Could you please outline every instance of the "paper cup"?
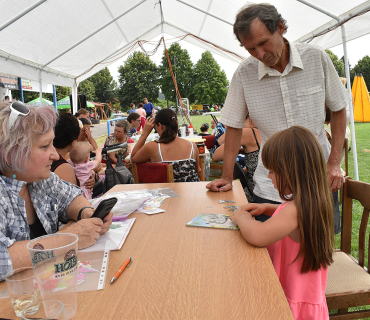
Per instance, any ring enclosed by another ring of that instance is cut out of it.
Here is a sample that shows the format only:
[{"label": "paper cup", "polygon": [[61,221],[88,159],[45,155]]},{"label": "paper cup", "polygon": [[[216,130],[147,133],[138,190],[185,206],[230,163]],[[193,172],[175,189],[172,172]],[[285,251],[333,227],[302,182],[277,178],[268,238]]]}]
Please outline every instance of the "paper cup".
[{"label": "paper cup", "polygon": [[66,320],[72,318],[77,313],[77,291],[76,293],[78,262],[77,254],[78,244],[78,236],[71,234],[66,234],[58,233],[33,239],[27,245],[31,258],[38,286],[43,300],[60,300],[64,305],[64,311]]}]

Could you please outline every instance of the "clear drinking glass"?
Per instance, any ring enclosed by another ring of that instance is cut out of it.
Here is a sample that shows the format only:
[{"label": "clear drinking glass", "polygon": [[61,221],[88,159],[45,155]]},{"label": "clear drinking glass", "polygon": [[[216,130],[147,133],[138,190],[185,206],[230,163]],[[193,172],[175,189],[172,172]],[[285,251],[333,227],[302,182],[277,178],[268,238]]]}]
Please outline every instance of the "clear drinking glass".
[{"label": "clear drinking glass", "polygon": [[[21,315],[22,319],[27,320],[36,320],[34,319],[41,320],[65,320],[64,313],[64,305],[61,301],[55,300],[44,300],[37,303],[33,303],[28,305],[22,310]],[[35,308],[35,304],[39,305],[38,306],[38,310],[32,314],[29,312]]]},{"label": "clear drinking glass", "polygon": [[20,317],[21,313],[25,306],[31,303],[36,303],[32,308],[28,310],[30,316],[31,315],[38,311],[38,303],[40,299],[40,294],[37,283],[35,277],[34,271],[32,267],[25,267],[21,268],[15,269],[7,274],[5,279],[6,279],[7,288],[14,311],[17,316]]},{"label": "clear drinking glass", "polygon": [[29,250],[39,289],[43,300],[60,300],[64,305],[64,315],[66,319],[72,318],[77,313],[77,279],[78,267],[77,248],[78,236],[71,234],[56,233],[54,234],[36,238],[28,242],[27,247]]}]

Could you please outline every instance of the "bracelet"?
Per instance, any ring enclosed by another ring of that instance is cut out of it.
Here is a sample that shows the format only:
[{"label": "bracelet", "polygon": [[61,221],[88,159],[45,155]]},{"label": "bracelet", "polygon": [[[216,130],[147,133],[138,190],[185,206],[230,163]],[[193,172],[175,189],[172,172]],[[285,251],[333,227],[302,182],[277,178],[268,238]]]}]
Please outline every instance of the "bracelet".
[{"label": "bracelet", "polygon": [[87,208],[95,209],[95,208],[90,206],[86,206],[82,208],[81,208],[79,212],[77,217],[77,221],[81,220],[81,215],[83,210]]}]

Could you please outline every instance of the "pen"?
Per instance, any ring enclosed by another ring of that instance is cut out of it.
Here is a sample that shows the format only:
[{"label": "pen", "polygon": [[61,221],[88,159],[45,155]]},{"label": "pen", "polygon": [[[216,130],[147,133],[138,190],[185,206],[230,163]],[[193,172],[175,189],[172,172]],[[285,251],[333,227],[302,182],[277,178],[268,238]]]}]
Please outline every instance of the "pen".
[{"label": "pen", "polygon": [[131,265],[132,261],[131,257],[129,257],[113,276],[110,282],[112,284],[120,275],[124,270],[127,267]]}]

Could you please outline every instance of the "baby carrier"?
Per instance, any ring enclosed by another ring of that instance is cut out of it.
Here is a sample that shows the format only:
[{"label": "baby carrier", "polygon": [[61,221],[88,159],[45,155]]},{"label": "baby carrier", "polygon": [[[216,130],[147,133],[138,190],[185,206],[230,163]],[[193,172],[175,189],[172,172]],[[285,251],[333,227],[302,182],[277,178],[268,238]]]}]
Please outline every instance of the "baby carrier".
[{"label": "baby carrier", "polygon": [[[124,143],[120,143],[112,145],[106,146],[102,149],[102,155],[106,155],[106,164],[105,177],[103,189],[103,193],[107,192],[113,187],[118,184],[133,184],[135,183],[132,175],[130,171],[124,166],[123,159],[122,149],[127,150],[127,144],[125,141]],[[109,153],[119,151],[117,157],[117,161],[115,169],[113,167],[110,160],[108,156]]]}]

